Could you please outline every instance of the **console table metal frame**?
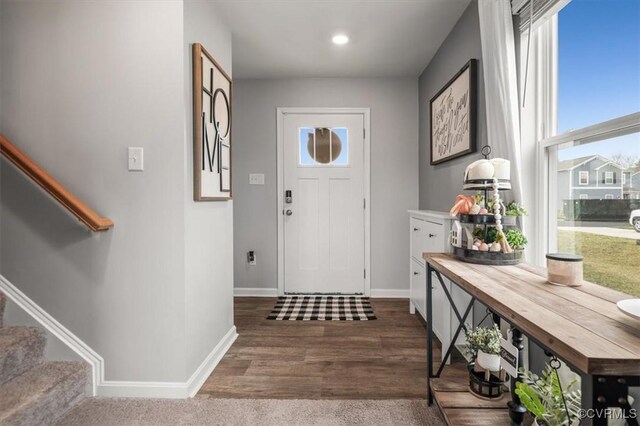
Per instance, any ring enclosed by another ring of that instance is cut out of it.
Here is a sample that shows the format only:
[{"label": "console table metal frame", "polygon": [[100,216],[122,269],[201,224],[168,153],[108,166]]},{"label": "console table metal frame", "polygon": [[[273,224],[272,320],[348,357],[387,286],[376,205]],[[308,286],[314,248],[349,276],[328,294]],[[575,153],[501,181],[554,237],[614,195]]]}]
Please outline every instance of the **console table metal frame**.
[{"label": "console table metal frame", "polygon": [[[476,300],[486,304],[491,311],[494,322],[500,324],[501,316],[486,303],[469,292],[456,281],[456,277],[444,274],[450,281],[471,296],[470,301],[461,314],[443,280],[441,273],[432,266],[433,261],[426,252],[423,256],[427,265],[426,289],[427,315],[428,386],[427,393],[429,406],[433,404],[433,396],[431,388],[431,378],[439,378],[462,330],[467,331],[466,320]],[[627,422],[631,426],[638,426],[638,419],[629,415],[631,408],[628,402],[628,387],[633,386],[640,386],[640,375],[595,375],[585,373],[562,357],[557,356],[574,371],[581,374],[582,410],[589,410],[593,419],[583,419],[582,424],[590,424],[594,426],[607,425],[607,408],[618,407],[622,409]],[[433,361],[432,297],[433,275],[437,278],[444,292],[459,323],[449,346],[444,354],[437,370],[434,374]],[[513,424],[518,425],[522,424],[526,410],[513,390],[518,379],[511,377],[511,395],[512,401],[508,402],[509,415]],[[522,332],[512,320],[512,342],[518,349],[518,365],[522,365],[522,354],[524,347],[524,338]],[[548,353],[554,353],[551,349],[533,336],[527,335],[530,340],[535,342]]]}]

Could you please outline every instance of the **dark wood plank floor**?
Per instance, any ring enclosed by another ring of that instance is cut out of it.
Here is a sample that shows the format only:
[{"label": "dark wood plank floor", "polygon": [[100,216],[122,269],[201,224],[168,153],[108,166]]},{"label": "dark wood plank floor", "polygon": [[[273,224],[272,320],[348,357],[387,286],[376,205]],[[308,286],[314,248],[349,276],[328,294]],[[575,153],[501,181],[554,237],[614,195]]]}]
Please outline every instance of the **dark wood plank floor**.
[{"label": "dark wood plank floor", "polygon": [[408,301],[396,299],[373,299],[372,304],[378,320],[370,321],[283,321],[265,320],[275,303],[275,298],[235,298],[235,321],[239,337],[201,389],[199,397],[230,398],[331,399],[424,399],[426,395],[426,369],[425,328],[416,316],[408,313]]}]

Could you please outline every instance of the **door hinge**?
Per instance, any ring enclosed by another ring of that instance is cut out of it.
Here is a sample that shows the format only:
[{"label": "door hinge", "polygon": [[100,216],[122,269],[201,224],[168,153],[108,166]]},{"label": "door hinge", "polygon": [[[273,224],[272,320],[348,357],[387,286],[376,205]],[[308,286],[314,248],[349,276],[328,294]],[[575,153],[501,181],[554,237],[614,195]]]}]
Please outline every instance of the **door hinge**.
[{"label": "door hinge", "polygon": [[364,273],[363,276],[365,280],[366,278],[366,269],[364,269],[363,272]]},{"label": "door hinge", "polygon": [[366,209],[366,198],[363,198],[363,209]]},{"label": "door hinge", "polygon": [[363,128],[363,139],[367,138],[366,137],[366,130],[367,129]]}]

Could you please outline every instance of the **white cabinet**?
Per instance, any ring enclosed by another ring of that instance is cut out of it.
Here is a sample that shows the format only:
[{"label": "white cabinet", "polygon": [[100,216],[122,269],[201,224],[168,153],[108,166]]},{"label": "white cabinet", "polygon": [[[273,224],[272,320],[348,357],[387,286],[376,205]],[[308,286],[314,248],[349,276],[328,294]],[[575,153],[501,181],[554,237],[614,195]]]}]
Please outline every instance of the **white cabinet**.
[{"label": "white cabinet", "polygon": [[[431,211],[409,211],[410,239],[410,312],[419,314],[426,320],[427,316],[426,307],[426,264],[421,255],[425,252],[451,252],[449,237],[451,226],[453,220],[447,213]],[[437,277],[433,273],[432,280],[433,313],[432,311],[433,331],[442,344],[447,348],[458,325],[457,319]],[[470,296],[443,277],[444,284],[454,300],[461,316],[470,300]],[[462,332],[457,342],[461,343],[465,339]],[[468,318],[468,322],[471,322],[472,314]]]}]

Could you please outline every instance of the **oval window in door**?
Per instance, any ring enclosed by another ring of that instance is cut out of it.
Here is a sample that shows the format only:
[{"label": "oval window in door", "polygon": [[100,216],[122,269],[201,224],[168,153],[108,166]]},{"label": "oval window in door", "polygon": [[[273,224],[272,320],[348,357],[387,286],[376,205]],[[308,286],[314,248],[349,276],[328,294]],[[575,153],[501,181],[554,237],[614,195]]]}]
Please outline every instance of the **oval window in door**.
[{"label": "oval window in door", "polygon": [[[317,162],[323,164],[329,164],[338,158],[342,150],[342,142],[337,134],[329,128],[316,128],[314,133],[308,134],[307,150],[310,156]],[[315,150],[314,147],[314,140],[315,142]]]}]

